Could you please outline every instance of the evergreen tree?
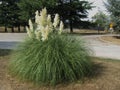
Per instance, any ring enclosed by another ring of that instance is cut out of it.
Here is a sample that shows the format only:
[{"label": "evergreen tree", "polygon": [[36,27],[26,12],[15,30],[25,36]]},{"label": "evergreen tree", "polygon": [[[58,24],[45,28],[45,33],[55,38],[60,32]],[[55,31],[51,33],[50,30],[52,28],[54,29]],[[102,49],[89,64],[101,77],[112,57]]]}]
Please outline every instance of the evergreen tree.
[{"label": "evergreen tree", "polygon": [[118,32],[120,29],[120,0],[107,0],[107,2],[105,4],[106,7],[111,16],[111,23],[112,21],[115,25],[115,28]]},{"label": "evergreen tree", "polygon": [[59,0],[60,2],[59,1],[60,4],[58,6],[58,10],[56,10],[60,12],[58,13],[62,16],[63,20],[66,20],[64,21],[69,20],[70,32],[73,32],[73,24],[77,22],[78,22],[82,21],[80,20],[87,17],[87,10],[91,9],[92,8],[91,3],[87,2],[89,1],[79,0]]},{"label": "evergreen tree", "polygon": [[18,17],[19,17],[19,9],[17,5],[18,0],[0,0],[1,3],[0,8],[0,22],[4,27],[5,25],[5,32],[7,32],[7,27],[10,27],[12,31],[13,33],[14,31],[14,27],[17,27],[15,26],[20,27],[20,21]]},{"label": "evergreen tree", "polygon": [[7,32],[7,28],[8,24],[7,19],[8,18],[7,13],[7,6],[6,1],[4,1],[0,0],[1,4],[0,5],[0,24],[4,26],[5,26],[5,32]]},{"label": "evergreen tree", "polygon": [[27,22],[30,18],[35,19],[33,18],[35,14],[36,9],[37,10],[40,10],[45,7],[48,8],[55,6],[56,2],[56,0],[46,0],[48,1],[44,0],[20,0],[19,4],[18,2],[18,7],[19,7],[21,11],[20,14],[20,18],[24,25],[27,25]]},{"label": "evergreen tree", "polygon": [[33,18],[34,20],[33,15],[34,17],[34,13],[36,10],[40,10],[45,7],[48,9],[48,13],[52,14],[53,16],[56,13],[58,13],[65,24],[67,20],[68,22],[69,20],[69,24],[71,32],[73,32],[73,23],[78,22],[76,21],[81,21],[81,18],[86,18],[87,16],[87,10],[91,9],[92,7],[91,8],[91,3],[87,2],[89,1],[79,0],[46,0],[48,1],[44,0],[21,0],[18,4],[19,7],[21,11],[20,15],[21,15],[20,19],[22,19],[27,25],[27,22],[29,18]]}]

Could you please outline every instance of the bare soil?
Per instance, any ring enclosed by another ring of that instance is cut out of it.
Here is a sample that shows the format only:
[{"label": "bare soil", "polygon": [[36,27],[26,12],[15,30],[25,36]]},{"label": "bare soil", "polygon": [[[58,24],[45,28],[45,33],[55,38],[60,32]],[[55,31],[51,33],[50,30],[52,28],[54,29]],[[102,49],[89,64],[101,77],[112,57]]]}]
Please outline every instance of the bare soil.
[{"label": "bare soil", "polygon": [[114,44],[120,45],[120,36],[104,36],[99,38],[106,42]]},{"label": "bare soil", "polygon": [[57,87],[53,87],[47,86],[48,87],[43,86],[33,85],[32,83],[28,82],[20,81],[14,77],[10,77],[12,76],[10,75],[8,70],[8,66],[10,59],[10,54],[9,56],[10,51],[6,50],[0,50],[0,90],[120,90],[120,61],[107,59],[93,58],[94,66],[94,71],[93,69],[94,74],[93,76],[88,79],[89,78],[85,78],[85,81],[83,82],[78,81],[73,83],[67,84],[62,84],[55,86]]}]

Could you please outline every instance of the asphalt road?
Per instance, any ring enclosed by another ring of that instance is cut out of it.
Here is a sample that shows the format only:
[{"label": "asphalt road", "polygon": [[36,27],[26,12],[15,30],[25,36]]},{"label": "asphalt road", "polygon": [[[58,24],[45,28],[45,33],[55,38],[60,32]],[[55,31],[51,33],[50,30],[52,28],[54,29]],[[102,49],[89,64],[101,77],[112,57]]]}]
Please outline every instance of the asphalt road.
[{"label": "asphalt road", "polygon": [[[105,36],[113,36],[111,35],[90,35],[88,36],[87,34],[86,36],[82,36],[88,43],[88,44],[93,51],[94,52],[94,56],[101,57],[109,58],[114,59],[119,59],[120,61],[120,54],[119,56],[120,52],[120,47],[119,45],[115,45],[108,43],[103,42],[98,39],[98,37]],[[15,47],[18,43],[19,42],[23,41],[23,40],[26,36],[26,34],[24,33],[0,33],[0,48],[3,49],[14,49]],[[79,36],[78,37],[79,39]]]}]

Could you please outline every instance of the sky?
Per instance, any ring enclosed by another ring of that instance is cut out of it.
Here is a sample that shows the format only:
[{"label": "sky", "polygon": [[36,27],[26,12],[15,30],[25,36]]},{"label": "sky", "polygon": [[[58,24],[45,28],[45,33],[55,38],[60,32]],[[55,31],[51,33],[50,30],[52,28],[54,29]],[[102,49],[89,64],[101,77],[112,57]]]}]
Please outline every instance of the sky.
[{"label": "sky", "polygon": [[106,2],[108,0],[87,0],[85,1],[93,2],[93,6],[94,6],[96,7],[91,10],[89,10],[88,16],[88,20],[91,20],[91,17],[95,15],[99,10],[102,11],[104,12],[102,13],[108,14],[103,2]]}]

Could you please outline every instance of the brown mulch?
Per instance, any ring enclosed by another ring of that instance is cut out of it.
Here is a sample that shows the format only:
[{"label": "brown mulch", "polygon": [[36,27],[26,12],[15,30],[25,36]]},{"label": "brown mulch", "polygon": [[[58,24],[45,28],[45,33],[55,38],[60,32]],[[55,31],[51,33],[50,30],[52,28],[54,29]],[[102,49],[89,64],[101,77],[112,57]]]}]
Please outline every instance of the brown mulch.
[{"label": "brown mulch", "polygon": [[48,87],[42,86],[37,86],[30,83],[20,81],[14,77],[10,77],[12,76],[7,72],[9,72],[8,70],[8,66],[10,59],[10,58],[9,54],[5,52],[5,54],[2,53],[2,51],[0,51],[0,90],[120,90],[120,61],[115,61],[103,59],[93,58],[94,60],[93,59],[94,65],[94,71],[93,69],[94,75],[90,79],[86,78],[84,82],[80,82],[80,81],[69,84],[66,84],[58,85],[55,87],[54,88],[52,87],[46,86]]}]

